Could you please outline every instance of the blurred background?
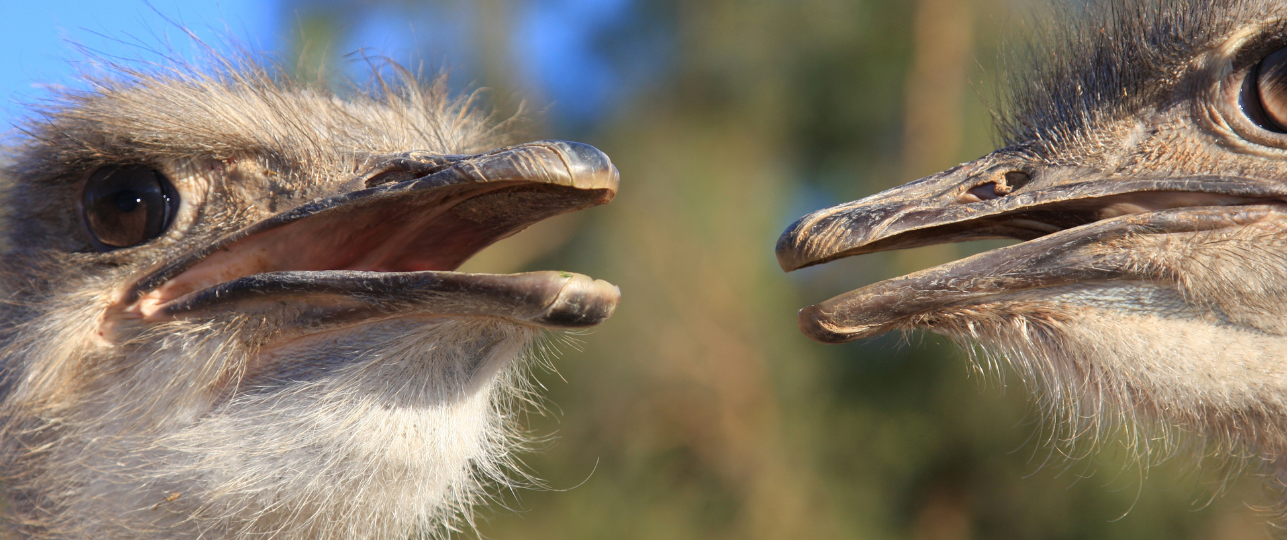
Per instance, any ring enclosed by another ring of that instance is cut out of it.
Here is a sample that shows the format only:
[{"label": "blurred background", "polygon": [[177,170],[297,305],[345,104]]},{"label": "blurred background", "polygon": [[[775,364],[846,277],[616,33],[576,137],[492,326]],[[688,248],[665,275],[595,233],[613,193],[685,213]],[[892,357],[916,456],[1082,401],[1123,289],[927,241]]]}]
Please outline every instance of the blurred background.
[{"label": "blurred background", "polygon": [[484,97],[502,116],[521,112],[531,120],[526,137],[588,141],[608,153],[622,172],[621,193],[612,205],[551,220],[480,254],[466,269],[493,273],[552,268],[578,271],[619,284],[625,296],[615,316],[556,359],[557,372],[538,372],[549,411],[527,419],[542,449],[524,459],[550,489],[507,492],[479,515],[478,534],[494,539],[735,539],[827,538],[937,540],[996,539],[1267,539],[1265,519],[1250,507],[1269,504],[1254,479],[1225,480],[1218,462],[1172,459],[1144,468],[1114,439],[1071,460],[1050,442],[1051,433],[1015,378],[977,372],[959,350],[932,335],[893,336],[842,346],[814,344],[796,331],[795,310],[844,291],[999,245],[949,245],[865,256],[786,275],[773,260],[773,242],[791,221],[809,211],[876,192],[986,153],[995,145],[987,97],[994,94],[998,46],[1033,13],[1029,0],[372,0],[227,0],[216,2],[101,0],[94,2],[6,2],[0,16],[0,111],[12,127],[51,85],[77,85],[74,73],[97,71],[85,54],[159,63],[197,51],[182,27],[223,52],[240,47],[262,52],[299,76],[330,84],[368,77],[366,56],[381,55],[429,73],[447,68],[461,93],[485,87]]}]

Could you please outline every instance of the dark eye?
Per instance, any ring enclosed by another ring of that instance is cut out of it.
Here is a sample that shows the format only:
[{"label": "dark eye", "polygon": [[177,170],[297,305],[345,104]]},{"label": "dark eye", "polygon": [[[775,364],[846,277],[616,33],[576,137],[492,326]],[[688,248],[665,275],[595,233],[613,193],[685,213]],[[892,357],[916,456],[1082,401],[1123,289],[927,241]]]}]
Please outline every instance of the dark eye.
[{"label": "dark eye", "polygon": [[127,165],[102,167],[90,175],[84,190],[82,205],[84,221],[98,248],[102,251],[137,245],[158,237],[171,225],[179,203],[177,192],[167,178],[156,170],[145,166]]},{"label": "dark eye", "polygon": [[1283,49],[1269,55],[1259,62],[1248,74],[1240,93],[1240,104],[1246,116],[1261,128],[1278,133],[1287,133],[1287,49]]}]

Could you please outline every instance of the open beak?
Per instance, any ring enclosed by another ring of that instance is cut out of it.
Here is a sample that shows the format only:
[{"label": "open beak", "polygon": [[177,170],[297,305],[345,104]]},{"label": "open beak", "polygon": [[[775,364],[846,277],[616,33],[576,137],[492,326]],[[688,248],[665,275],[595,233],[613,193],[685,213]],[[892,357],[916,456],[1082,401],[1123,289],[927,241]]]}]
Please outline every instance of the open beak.
[{"label": "open beak", "polygon": [[604,153],[586,144],[561,141],[539,141],[466,156],[427,155],[414,152],[372,157],[370,172],[344,183],[332,194],[272,216],[156,266],[120,293],[108,317],[150,323],[181,318],[208,318],[249,314],[277,321],[281,330],[305,332],[376,319],[421,315],[501,317],[536,326],[570,328],[596,325],[611,315],[619,299],[619,290],[610,283],[567,272],[535,272],[507,275],[461,273],[453,271],[481,249],[543,219],[609,202],[618,188],[618,172]]},{"label": "open beak", "polygon": [[981,302],[999,295],[1076,283],[1157,278],[1154,269],[1142,268],[1128,247],[1140,238],[1243,226],[1278,211],[1287,196],[1287,185],[1249,178],[1218,176],[1122,176],[1088,168],[1051,164],[1014,150],[1001,150],[975,161],[854,202],[814,212],[793,223],[777,242],[777,257],[782,268],[788,271],[859,254],[968,240],[1007,238],[1026,241],[852,291],[800,311],[800,327],[805,334],[821,342],[842,343],[902,328],[932,326],[935,312],[949,306]]}]

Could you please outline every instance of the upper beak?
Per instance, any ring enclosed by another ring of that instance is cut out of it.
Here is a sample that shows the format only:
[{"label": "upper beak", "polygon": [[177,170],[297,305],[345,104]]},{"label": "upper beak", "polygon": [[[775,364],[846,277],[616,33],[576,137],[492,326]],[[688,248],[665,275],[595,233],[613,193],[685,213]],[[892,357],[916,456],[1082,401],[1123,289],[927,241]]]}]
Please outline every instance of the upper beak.
[{"label": "upper beak", "polygon": [[547,272],[508,275],[462,274],[453,271],[477,251],[542,219],[609,202],[617,191],[619,174],[606,155],[589,145],[562,141],[540,141],[468,156],[445,156],[410,153],[373,157],[366,173],[336,185],[333,194],[285,211],[200,246],[155,267],[122,291],[110,312],[119,318],[151,321],[255,312],[295,327],[310,328],[375,317],[409,315],[480,315],[505,317],[541,326],[580,327],[597,324],[611,315],[620,296],[616,286],[578,274]]},{"label": "upper beak", "polygon": [[1085,167],[1049,164],[1016,151],[1002,150],[978,160],[857,201],[814,212],[793,223],[777,242],[778,263],[788,271],[858,254],[975,239],[1010,238],[1025,242],[859,289],[800,311],[801,329],[812,338],[827,342],[845,342],[924,321],[935,309],[1003,293],[1089,281],[1140,278],[1139,268],[1096,247],[1129,236],[1191,232],[1247,223],[1287,197],[1287,186],[1251,178],[1216,176],[1127,177]]}]

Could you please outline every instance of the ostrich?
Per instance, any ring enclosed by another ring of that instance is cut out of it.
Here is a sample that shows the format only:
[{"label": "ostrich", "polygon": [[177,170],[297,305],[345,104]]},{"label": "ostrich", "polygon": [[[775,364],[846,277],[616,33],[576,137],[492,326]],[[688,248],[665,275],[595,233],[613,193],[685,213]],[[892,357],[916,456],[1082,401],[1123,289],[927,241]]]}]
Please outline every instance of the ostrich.
[{"label": "ostrich", "polygon": [[1287,2],[1259,0],[1133,1],[1090,4],[1087,17],[1049,45],[1035,48],[1030,69],[1007,80],[1008,114],[1001,118],[1004,147],[981,158],[866,198],[811,213],[791,225],[776,244],[779,263],[787,271],[866,253],[977,239],[1006,238],[1022,242],[857,289],[801,310],[798,323],[805,334],[818,341],[836,344],[892,331],[926,329],[968,345],[986,362],[1008,361],[1072,433],[1102,433],[1122,417],[1228,451],[1251,449],[1283,478],[1287,472]]},{"label": "ostrich", "polygon": [[0,456],[6,512],[17,535],[36,538],[397,538],[443,536],[470,524],[469,510],[488,486],[505,483],[522,440],[513,417],[529,395],[524,371],[547,329],[590,327],[610,317],[620,296],[616,286],[578,274],[545,271],[496,276],[453,271],[477,251],[542,219],[608,202],[617,191],[618,173],[605,154],[584,144],[551,140],[505,146],[508,129],[467,99],[451,98],[442,80],[423,84],[404,73],[381,78],[374,91],[341,95],[295,83],[263,64],[222,60],[214,70],[126,71],[56,97],[6,150],[0,217],[0,363]]}]

